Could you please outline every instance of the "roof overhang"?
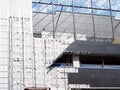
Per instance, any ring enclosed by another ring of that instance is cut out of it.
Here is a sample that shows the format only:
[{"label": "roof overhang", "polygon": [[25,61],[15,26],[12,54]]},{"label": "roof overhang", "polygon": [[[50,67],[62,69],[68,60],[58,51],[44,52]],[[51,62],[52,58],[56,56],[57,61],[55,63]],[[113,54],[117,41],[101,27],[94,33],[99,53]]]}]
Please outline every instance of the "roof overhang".
[{"label": "roof overhang", "polygon": [[65,55],[85,55],[92,56],[107,57],[120,57],[120,45],[118,44],[113,44],[109,42],[104,42],[90,41],[79,41],[77,40],[75,41],[66,48],[66,50],[59,55],[58,58],[57,57],[49,67],[50,68],[59,60],[61,60],[59,59]]}]

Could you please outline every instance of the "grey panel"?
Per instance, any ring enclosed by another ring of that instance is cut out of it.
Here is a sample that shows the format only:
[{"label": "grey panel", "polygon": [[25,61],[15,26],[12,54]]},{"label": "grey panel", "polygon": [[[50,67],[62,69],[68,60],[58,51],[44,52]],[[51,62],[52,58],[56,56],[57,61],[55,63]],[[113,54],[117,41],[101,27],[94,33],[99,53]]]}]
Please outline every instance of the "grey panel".
[{"label": "grey panel", "polygon": [[[96,38],[112,38],[112,31],[111,18],[108,16],[94,15],[95,24],[95,28]],[[90,14],[85,14],[75,13],[75,24],[76,32],[79,33],[86,34],[87,37],[93,37],[94,33],[93,35],[93,28],[92,15]],[[34,27],[32,28],[39,31],[41,31],[45,26],[46,31],[52,32],[53,31],[53,27],[50,27],[54,25],[53,24],[52,15],[51,14],[39,13],[34,17],[33,18],[33,26],[37,23],[39,23]],[[57,32],[73,33],[74,32],[73,25],[73,17],[72,13],[66,12],[62,12],[61,16],[60,16],[57,28]],[[59,17],[60,12],[56,12],[55,17],[55,25],[57,21],[58,19],[58,15]],[[115,28],[115,25],[120,21],[115,21],[114,17],[113,19],[113,22],[114,26]],[[120,34],[119,28],[120,30],[120,24],[117,28],[117,30]],[[118,37],[120,37],[116,32],[115,31],[115,35]],[[40,23],[37,22],[41,21]]]},{"label": "grey panel", "polygon": [[[112,30],[111,20],[110,16],[94,15],[95,25],[95,30],[96,38],[107,38],[109,39],[113,37]],[[93,37],[94,34],[93,29],[92,15],[91,14],[87,14],[75,13],[75,25],[76,31],[77,33],[86,34],[87,37]],[[44,27],[46,31],[52,32],[53,30],[53,23],[52,16],[51,14],[39,13],[34,17],[33,18],[33,24],[34,28],[33,26],[34,31],[38,30],[38,32],[43,30]],[[60,16],[57,28],[57,32],[69,33],[73,33],[74,32],[73,23],[73,17],[72,13],[68,12],[62,12],[61,16]],[[117,28],[117,30],[115,32],[115,38],[119,38],[120,36],[120,24]],[[55,25],[57,21],[58,19],[58,15],[59,17],[60,12],[56,12],[55,17]],[[120,21],[116,21],[113,16],[113,25],[115,28],[116,24]],[[35,15],[33,12],[33,16]],[[38,23],[37,25],[35,24]],[[34,26],[35,25],[37,26]]]},{"label": "grey panel", "polygon": [[120,74],[120,69],[91,69],[83,68],[79,68],[79,73],[68,73],[68,83],[71,84],[89,84],[91,88],[92,87],[120,87],[120,76],[119,78]]},{"label": "grey panel", "polygon": [[42,38],[42,34],[40,33],[33,33],[33,37],[36,38]]}]

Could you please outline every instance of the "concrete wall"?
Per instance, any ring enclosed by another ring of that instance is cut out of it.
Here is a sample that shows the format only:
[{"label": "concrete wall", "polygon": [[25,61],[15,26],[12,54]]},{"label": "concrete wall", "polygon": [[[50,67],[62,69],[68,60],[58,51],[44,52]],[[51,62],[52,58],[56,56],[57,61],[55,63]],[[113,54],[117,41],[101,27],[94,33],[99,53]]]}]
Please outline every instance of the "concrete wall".
[{"label": "concrete wall", "polygon": [[[36,70],[35,68],[36,85],[38,87],[48,87],[52,89],[50,90],[67,90],[69,89],[67,75],[68,72],[77,72],[77,69],[69,66],[63,67],[56,67],[53,69],[49,71],[50,70],[46,68],[51,65],[54,60],[66,49],[68,45],[72,43],[75,40],[73,39],[67,39],[67,36],[66,36],[62,39],[57,39],[47,38],[49,39],[45,38],[34,38],[34,51],[35,59],[34,57],[35,62],[35,66]],[[82,37],[83,41],[84,40],[86,39]]]},{"label": "concrete wall", "polygon": [[[52,90],[65,90],[65,87],[68,88],[66,87],[67,83],[66,79],[64,79],[64,78],[68,75],[62,72],[65,72],[65,68],[56,68],[52,69],[49,73],[47,67],[52,64],[52,63],[55,59],[56,58],[61,54],[64,50],[72,41],[67,40],[63,40],[51,39],[34,38],[34,44],[35,60],[36,64],[35,62],[36,73],[35,71],[36,75],[36,86],[39,87],[50,87],[51,89]],[[63,77],[63,79],[62,79],[59,78]]]}]

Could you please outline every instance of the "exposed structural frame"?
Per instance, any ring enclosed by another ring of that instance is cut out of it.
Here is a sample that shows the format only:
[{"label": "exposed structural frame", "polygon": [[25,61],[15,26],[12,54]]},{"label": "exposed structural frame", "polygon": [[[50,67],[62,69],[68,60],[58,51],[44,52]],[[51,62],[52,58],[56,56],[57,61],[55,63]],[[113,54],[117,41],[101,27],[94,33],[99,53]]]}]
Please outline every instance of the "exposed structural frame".
[{"label": "exposed structural frame", "polygon": [[74,0],[72,0],[72,7],[73,19],[73,23],[74,35],[74,40],[78,39],[75,37],[77,37],[76,34],[76,30],[75,26],[76,28],[75,23],[75,18],[74,5]]},{"label": "exposed structural frame", "polygon": [[[115,38],[114,32],[115,30],[114,29],[113,20],[113,16],[112,12],[120,12],[120,10],[118,10],[112,9],[111,2],[111,0],[109,0],[109,9],[99,8],[94,8],[93,5],[93,0],[91,0],[91,7],[78,6],[74,5],[74,1],[72,0],[72,5],[58,4],[54,3],[54,0],[51,0],[53,1],[49,3],[38,1],[40,2],[31,2],[34,4],[40,4],[51,5],[52,7],[52,12],[53,18],[52,16],[53,21],[52,19],[53,23],[53,38],[55,38],[55,34],[56,32],[55,31],[57,30],[55,30],[57,26],[55,26],[55,20],[54,15],[55,9],[54,11],[54,6],[62,6],[62,8],[65,7],[71,7],[72,9],[73,20],[73,24],[74,34],[73,32],[74,36],[74,40],[76,40],[77,35],[76,37],[76,30],[75,26],[76,28],[75,21],[75,17],[74,13],[75,15],[74,8],[79,8],[90,9],[91,10],[92,20],[93,28],[93,32],[94,36],[93,34],[93,39],[96,40],[96,31],[94,19],[94,11],[92,10],[96,10],[109,11],[110,13],[111,24],[112,32],[112,38],[113,42]],[[33,13],[39,13],[41,12],[37,12],[33,11]],[[60,12],[60,16],[62,11],[62,9]],[[116,24],[115,28],[117,26]],[[56,23],[58,23],[57,21]]]},{"label": "exposed structural frame", "polygon": [[101,10],[109,11],[120,12],[120,10],[111,9],[113,10],[109,9],[97,8],[91,7],[87,7],[79,6],[73,5],[75,6],[71,5],[60,4],[52,3],[40,2],[34,2],[34,1],[31,3],[36,4],[42,4],[51,5],[58,6],[69,7],[73,8],[71,7],[78,8],[83,8],[88,9]]}]

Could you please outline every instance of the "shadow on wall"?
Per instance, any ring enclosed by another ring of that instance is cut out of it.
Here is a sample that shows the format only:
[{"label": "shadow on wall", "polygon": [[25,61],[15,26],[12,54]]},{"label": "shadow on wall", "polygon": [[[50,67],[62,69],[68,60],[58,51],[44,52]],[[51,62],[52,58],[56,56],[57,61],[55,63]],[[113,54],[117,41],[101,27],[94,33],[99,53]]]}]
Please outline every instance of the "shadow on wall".
[{"label": "shadow on wall", "polygon": [[29,87],[27,88],[23,89],[25,90],[52,90],[50,88],[46,87]]}]

